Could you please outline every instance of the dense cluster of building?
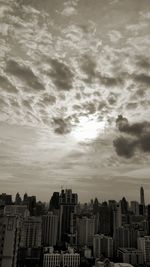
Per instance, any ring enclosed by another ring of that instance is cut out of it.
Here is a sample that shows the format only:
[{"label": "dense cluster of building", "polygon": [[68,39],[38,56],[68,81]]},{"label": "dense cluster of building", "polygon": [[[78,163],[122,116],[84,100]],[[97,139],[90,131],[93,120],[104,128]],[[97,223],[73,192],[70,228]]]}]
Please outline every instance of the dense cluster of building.
[{"label": "dense cluster of building", "polygon": [[61,192],[54,192],[48,205],[41,202],[37,202],[35,196],[29,196],[25,193],[22,200],[19,193],[17,193],[14,201],[12,201],[12,196],[4,193],[0,195],[0,267],[26,267],[30,266],[35,267],[75,267],[84,266],[107,267],[150,266],[150,205],[145,205],[144,194],[144,190],[141,186],[140,193],[140,202],[134,201],[128,202],[124,197],[118,202],[111,200],[100,203],[97,198],[89,203],[82,204],[78,203],[78,195],[73,193],[71,189],[61,190]]}]

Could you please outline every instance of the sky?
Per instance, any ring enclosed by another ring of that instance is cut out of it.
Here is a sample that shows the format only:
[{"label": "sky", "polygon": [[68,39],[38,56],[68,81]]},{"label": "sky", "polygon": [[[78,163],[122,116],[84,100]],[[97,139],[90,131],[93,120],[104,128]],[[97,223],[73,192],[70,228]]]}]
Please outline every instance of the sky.
[{"label": "sky", "polygon": [[139,200],[139,189],[142,184],[144,188],[146,201],[150,202],[150,98],[150,9],[149,0],[0,0],[0,191],[9,193],[14,195],[18,192],[36,196],[43,201],[48,201],[54,191],[59,191],[63,188],[70,188],[79,195],[79,201],[84,202],[96,197],[101,201],[111,199],[120,199],[124,196],[129,200]]}]

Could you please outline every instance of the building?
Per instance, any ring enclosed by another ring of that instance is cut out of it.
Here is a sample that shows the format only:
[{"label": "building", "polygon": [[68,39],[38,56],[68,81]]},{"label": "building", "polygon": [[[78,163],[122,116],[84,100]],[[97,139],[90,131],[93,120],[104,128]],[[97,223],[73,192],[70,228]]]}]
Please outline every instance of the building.
[{"label": "building", "polygon": [[140,204],[145,206],[145,203],[144,190],[142,186],[140,189]]},{"label": "building", "polygon": [[121,208],[121,204],[119,204],[121,203],[117,204],[113,211],[113,234],[115,234],[116,229],[120,227],[121,227],[122,223],[122,217]]},{"label": "building", "polygon": [[120,247],[123,248],[129,247],[131,246],[130,243],[130,228],[128,227],[124,227],[122,226],[116,229],[115,237],[114,242],[115,240],[115,247],[116,249]]},{"label": "building", "polygon": [[106,201],[105,205],[103,202],[103,205],[99,207],[99,233],[106,235],[111,235],[112,237],[113,233],[113,211],[112,207],[108,206]]},{"label": "building", "polygon": [[56,214],[59,209],[59,192],[54,192],[50,200],[49,207],[49,211],[53,211],[54,214],[56,211]]},{"label": "building", "polygon": [[27,210],[27,206],[23,205],[8,205],[4,207],[4,215],[14,215],[19,216],[23,218],[29,217],[30,214],[28,208]]},{"label": "building", "polygon": [[18,192],[15,197],[15,205],[21,205],[22,204],[22,200],[20,196],[19,192]]},{"label": "building", "polygon": [[4,216],[0,218],[0,267],[16,267],[17,261],[17,257],[19,244],[20,236],[21,223],[20,218],[19,218],[16,216]]},{"label": "building", "polygon": [[121,206],[121,213],[123,214],[127,214],[128,212],[128,202],[127,202],[125,197],[124,196],[120,202]]},{"label": "building", "polygon": [[76,244],[76,209],[78,202],[78,198],[77,194],[74,193],[73,194],[71,189],[65,189],[67,190],[62,190],[60,196],[60,212],[59,231],[59,241],[62,242],[67,242],[71,244],[71,245]]},{"label": "building", "polygon": [[25,219],[24,220],[22,225],[21,234],[20,247],[25,248],[36,248],[41,247],[41,219],[37,217],[29,217]]},{"label": "building", "polygon": [[142,251],[144,255],[144,261],[146,264],[150,264],[150,236],[146,236],[138,238],[138,249]]},{"label": "building", "polygon": [[117,254],[119,261],[120,261],[124,263],[129,263],[135,266],[143,265],[144,261],[143,252],[140,250],[133,248],[120,248],[117,250]]},{"label": "building", "polygon": [[71,248],[69,248],[67,252],[65,252],[61,251],[61,253],[55,252],[54,251],[52,248],[45,248],[44,250],[43,267],[77,267],[80,265],[80,254],[76,253],[73,252],[75,251]]},{"label": "building", "polygon": [[109,258],[112,258],[113,256],[113,238],[108,236],[102,235],[104,234],[98,235],[98,234],[94,236],[93,243],[93,254],[95,258],[100,258],[102,256]]},{"label": "building", "polygon": [[93,244],[93,240],[95,229],[95,218],[81,217],[83,218],[78,218],[77,221],[77,235],[78,245],[83,246],[92,246]]},{"label": "building", "polygon": [[103,262],[99,261],[96,262],[95,267],[135,267],[133,265],[126,263],[119,263],[109,262],[108,259],[105,259]]},{"label": "building", "polygon": [[131,209],[132,213],[133,211],[133,214],[139,216],[139,203],[136,201],[131,201],[131,207],[130,205]]},{"label": "building", "polygon": [[61,265],[61,254],[57,253],[47,253],[49,254],[44,254],[43,263],[43,267],[60,267]]},{"label": "building", "polygon": [[1,193],[3,194],[0,194],[0,202],[4,204],[5,205],[11,205],[12,203],[12,195],[9,195],[5,193]]},{"label": "building", "polygon": [[76,253],[63,253],[62,256],[62,267],[76,267],[80,266],[80,254]]},{"label": "building", "polygon": [[42,242],[43,246],[55,246],[57,241],[58,231],[58,222],[59,218],[58,216],[53,214],[53,212],[49,212],[48,215],[46,215],[42,216]]}]

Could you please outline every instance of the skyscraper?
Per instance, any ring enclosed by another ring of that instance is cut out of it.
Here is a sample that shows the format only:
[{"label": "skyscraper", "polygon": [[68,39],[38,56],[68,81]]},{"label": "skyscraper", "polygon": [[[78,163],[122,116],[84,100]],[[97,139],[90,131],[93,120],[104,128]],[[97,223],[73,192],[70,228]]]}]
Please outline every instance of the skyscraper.
[{"label": "skyscraper", "polygon": [[21,227],[21,222],[19,217],[17,216],[2,216],[4,217],[0,218],[0,266],[3,267],[16,267],[17,261],[17,256],[19,244],[20,231]]},{"label": "skyscraper", "polygon": [[142,186],[140,189],[140,204],[144,205],[145,207],[145,201],[144,194],[144,190]]},{"label": "skyscraper", "polygon": [[31,248],[40,247],[41,245],[41,219],[37,217],[29,217],[24,220],[22,225],[21,234],[20,247],[27,248]]},{"label": "skyscraper", "polygon": [[42,219],[42,242],[44,246],[54,246],[56,245],[58,230],[58,216],[54,214],[52,213],[54,212],[49,212],[48,214],[43,216]]},{"label": "skyscraper", "polygon": [[77,221],[77,230],[78,240],[78,244],[83,246],[87,245],[88,246],[92,246],[93,242],[93,238],[95,230],[95,219],[94,217],[90,218],[86,217],[81,217],[83,218],[78,218]]},{"label": "skyscraper", "polygon": [[77,242],[76,241],[76,220],[75,216],[76,212],[76,207],[78,202],[78,198],[77,194],[74,193],[73,194],[71,189],[65,189],[67,190],[62,190],[60,196],[60,214],[59,233],[59,241],[73,243]]}]

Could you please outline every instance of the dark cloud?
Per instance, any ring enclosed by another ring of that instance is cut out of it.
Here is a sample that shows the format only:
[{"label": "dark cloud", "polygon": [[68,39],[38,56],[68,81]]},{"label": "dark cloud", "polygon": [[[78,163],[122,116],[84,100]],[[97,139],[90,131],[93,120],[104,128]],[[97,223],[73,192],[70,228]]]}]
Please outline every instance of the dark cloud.
[{"label": "dark cloud", "polygon": [[137,62],[137,64],[139,67],[147,70],[148,69],[150,69],[150,59],[148,58],[146,58],[138,57]]},{"label": "dark cloud", "polygon": [[87,112],[89,114],[94,114],[96,111],[96,107],[94,103],[93,102],[89,102],[85,104],[84,104],[82,108],[86,111],[84,112]]},{"label": "dark cloud", "polygon": [[52,104],[54,104],[56,101],[56,97],[52,95],[44,95],[42,99],[42,102],[47,105]]},{"label": "dark cloud", "polygon": [[141,74],[135,75],[134,80],[137,82],[142,83],[148,86],[149,84],[150,86],[150,76],[143,73]]},{"label": "dark cloud", "polygon": [[70,90],[72,87],[73,78],[73,74],[69,67],[65,63],[61,62],[56,59],[53,59],[50,61],[52,69],[50,73],[50,75],[52,79],[53,82],[58,89],[66,91]]},{"label": "dark cloud", "polygon": [[106,102],[107,101],[103,101],[103,100],[99,102],[98,109],[100,111],[108,108],[108,106]]},{"label": "dark cloud", "polygon": [[53,124],[55,133],[62,135],[65,134],[69,133],[71,131],[71,127],[70,120],[69,118],[65,118],[57,117],[58,118],[53,118]]},{"label": "dark cloud", "polygon": [[18,92],[17,88],[11,84],[11,83],[6,77],[0,76],[0,86],[3,91],[5,91],[9,93],[13,93],[13,94]]},{"label": "dark cloud", "polygon": [[27,87],[26,89],[30,89],[39,90],[43,90],[45,89],[43,85],[39,80],[38,78],[28,66],[21,64],[13,60],[9,60],[8,62],[7,60],[6,71],[8,73],[15,76],[25,83]]},{"label": "dark cloud", "polygon": [[113,77],[103,76],[99,75],[100,82],[101,84],[109,87],[113,86],[117,86],[118,84],[122,84],[123,82],[123,80],[121,78],[117,77]]},{"label": "dark cloud", "polygon": [[129,158],[133,156],[135,152],[136,148],[137,149],[141,152],[146,152],[150,153],[150,122],[144,121],[144,122],[129,124],[128,120],[121,115],[119,115],[116,121],[117,127],[119,130],[121,132],[125,134],[125,136],[121,136],[115,139],[113,143],[117,153],[120,156],[124,156],[127,158]]},{"label": "dark cloud", "polygon": [[84,57],[82,59],[82,63],[81,68],[83,72],[87,75],[87,78],[85,80],[86,82],[91,83],[92,83],[94,78],[96,78],[96,65],[97,67],[96,63],[93,58],[92,58],[88,55],[84,55]]},{"label": "dark cloud", "polygon": [[126,106],[127,109],[136,109],[138,105],[136,102],[129,102]]},{"label": "dark cloud", "polygon": [[108,101],[110,105],[112,105],[116,103],[117,99],[117,95],[113,93],[111,93],[108,98]]},{"label": "dark cloud", "polygon": [[121,136],[117,138],[116,138],[113,143],[117,153],[119,156],[123,156],[127,158],[130,158],[134,156],[136,145],[137,147],[137,144],[136,140],[132,140],[131,138],[126,138],[122,136]]}]

